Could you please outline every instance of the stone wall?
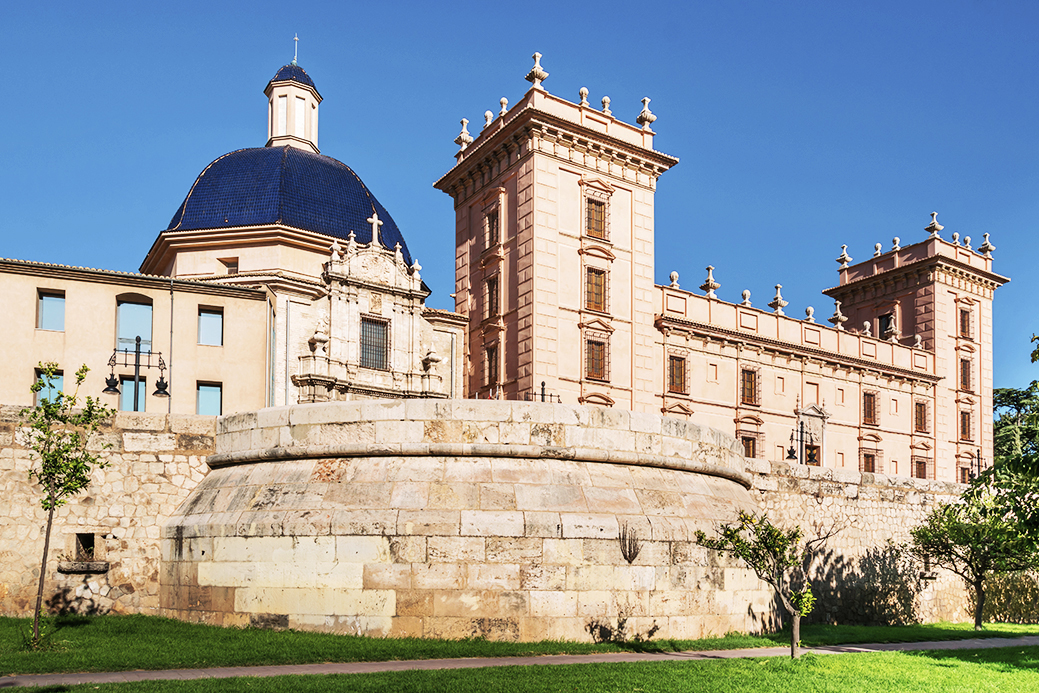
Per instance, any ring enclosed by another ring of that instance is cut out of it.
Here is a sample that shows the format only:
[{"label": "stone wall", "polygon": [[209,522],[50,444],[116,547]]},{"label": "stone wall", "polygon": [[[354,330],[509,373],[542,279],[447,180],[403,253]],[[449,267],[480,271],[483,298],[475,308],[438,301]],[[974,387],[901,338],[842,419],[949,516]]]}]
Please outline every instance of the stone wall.
[{"label": "stone wall", "polygon": [[807,537],[834,532],[814,560],[813,581],[819,601],[811,620],[850,623],[901,623],[919,618],[926,622],[971,620],[972,616],[962,580],[948,571],[926,571],[900,558],[896,545],[910,542],[909,530],[918,525],[937,503],[956,501],[964,486],[952,483],[756,460],[746,460],[762,510],[779,525],[804,527]]},{"label": "stone wall", "polygon": [[[212,452],[216,417],[176,415],[120,413],[93,439],[92,449],[110,445],[102,454],[110,466],[94,471],[90,486],[55,513],[44,598],[53,610],[67,609],[82,612],[158,612],[160,529],[207,472],[205,458]],[[30,615],[35,604],[47,515],[40,505],[40,487],[28,477],[34,459],[19,428],[19,408],[0,406],[0,562],[0,613],[17,616]],[[95,545],[91,556],[77,556],[77,534]],[[62,561],[61,569],[78,572],[59,572],[60,559],[91,558],[78,564]]]}]

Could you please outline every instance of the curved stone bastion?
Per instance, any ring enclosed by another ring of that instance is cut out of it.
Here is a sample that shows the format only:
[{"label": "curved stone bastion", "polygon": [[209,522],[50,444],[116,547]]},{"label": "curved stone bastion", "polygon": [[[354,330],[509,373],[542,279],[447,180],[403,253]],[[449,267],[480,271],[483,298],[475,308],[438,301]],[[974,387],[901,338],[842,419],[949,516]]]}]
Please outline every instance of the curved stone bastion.
[{"label": "curved stone bastion", "polygon": [[690,638],[731,630],[754,631],[771,620],[771,595],[750,571],[720,560],[692,543],[694,532],[734,518],[739,509],[758,510],[737,444],[731,436],[678,419],[588,406],[472,400],[398,400],[325,403],[266,409],[220,419],[209,473],[163,528],[160,600],[165,614],[188,620],[276,626],[374,635],[588,640],[596,624],[616,625],[623,618],[628,635],[654,633],[655,637]]}]

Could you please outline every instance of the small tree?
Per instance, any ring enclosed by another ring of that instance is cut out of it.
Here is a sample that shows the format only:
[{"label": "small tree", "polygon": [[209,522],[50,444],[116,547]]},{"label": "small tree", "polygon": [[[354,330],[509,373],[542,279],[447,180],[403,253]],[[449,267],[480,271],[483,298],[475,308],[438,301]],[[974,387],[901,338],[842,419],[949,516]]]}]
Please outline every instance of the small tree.
[{"label": "small tree", "polygon": [[923,524],[911,530],[912,542],[910,550],[916,557],[958,574],[975,593],[974,630],[981,630],[985,600],[984,581],[988,574],[1032,569],[1039,563],[1039,551],[1032,534],[1003,503],[1002,494],[979,486],[974,486],[962,495],[960,503],[939,505],[928,515]]},{"label": "small tree", "polygon": [[800,654],[800,619],[813,611],[815,599],[805,573],[805,564],[815,545],[825,541],[833,532],[802,544],[802,529],[783,530],[772,524],[766,515],[758,516],[741,510],[737,523],[724,525],[718,530],[719,538],[710,540],[702,531],[696,531],[696,543],[707,548],[732,554],[748,565],[760,579],[771,586],[792,619],[791,640],[791,658],[798,658]]},{"label": "small tree", "polygon": [[[75,374],[75,390],[70,396],[59,390],[51,396],[39,397],[36,407],[22,409],[21,415],[29,427],[28,435],[29,445],[36,454],[39,463],[29,471],[30,480],[38,481],[42,489],[41,505],[47,512],[47,523],[31,637],[32,647],[40,644],[40,620],[49,547],[55,509],[65,504],[68,500],[88,486],[92,467],[106,467],[108,462],[86,449],[91,437],[101,423],[113,414],[113,410],[102,405],[98,399],[86,397],[82,408],[77,409],[79,387],[83,382],[89,369],[84,364]],[[40,376],[30,389],[35,396],[50,388],[57,375],[57,365],[53,363],[40,363]]]}]

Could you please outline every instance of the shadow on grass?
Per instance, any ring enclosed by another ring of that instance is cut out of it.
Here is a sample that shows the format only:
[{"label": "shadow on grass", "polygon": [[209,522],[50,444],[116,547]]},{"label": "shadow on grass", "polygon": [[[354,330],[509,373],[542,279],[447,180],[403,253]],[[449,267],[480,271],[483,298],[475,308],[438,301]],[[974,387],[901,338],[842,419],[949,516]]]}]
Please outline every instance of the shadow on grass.
[{"label": "shadow on grass", "polygon": [[904,652],[908,656],[924,658],[940,663],[962,662],[997,666],[1017,670],[1029,670],[1039,672],[1039,647],[1032,647],[1015,646],[1017,647],[996,648],[981,650],[933,650]]}]

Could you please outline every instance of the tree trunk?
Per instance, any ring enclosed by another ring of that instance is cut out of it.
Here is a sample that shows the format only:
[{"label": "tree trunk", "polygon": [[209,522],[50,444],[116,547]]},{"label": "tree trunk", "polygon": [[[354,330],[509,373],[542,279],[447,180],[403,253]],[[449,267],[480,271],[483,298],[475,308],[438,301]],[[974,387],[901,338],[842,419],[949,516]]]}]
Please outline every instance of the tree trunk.
[{"label": "tree trunk", "polygon": [[34,614],[32,640],[34,646],[39,643],[40,638],[39,625],[42,608],[42,603],[46,573],[46,568],[49,550],[49,546],[53,521],[54,509],[53,505],[48,511],[48,515],[45,536],[45,541],[39,579],[38,591],[36,601]]},{"label": "tree trunk", "polygon": [[794,612],[792,616],[791,643],[791,657],[794,659],[799,658],[800,654],[800,624],[801,614]]},{"label": "tree trunk", "polygon": [[983,581],[980,580],[974,583],[975,595],[974,627],[977,632],[983,629],[983,613],[985,598],[984,586]]}]

